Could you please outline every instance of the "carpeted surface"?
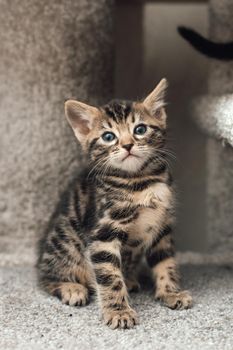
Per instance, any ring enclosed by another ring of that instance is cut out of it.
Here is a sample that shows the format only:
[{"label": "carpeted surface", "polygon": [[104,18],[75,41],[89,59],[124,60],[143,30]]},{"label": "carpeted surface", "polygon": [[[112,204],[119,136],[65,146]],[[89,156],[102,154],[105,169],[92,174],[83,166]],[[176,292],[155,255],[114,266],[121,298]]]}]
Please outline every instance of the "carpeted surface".
[{"label": "carpeted surface", "polygon": [[201,265],[187,265],[182,267],[183,286],[191,290],[196,304],[191,310],[179,311],[172,311],[162,306],[157,302],[153,301],[151,290],[147,290],[131,297],[133,305],[140,317],[140,325],[131,330],[119,330],[113,331],[104,326],[101,322],[97,305],[94,301],[84,308],[76,308],[63,305],[56,299],[48,296],[39,290],[36,285],[35,271],[29,267],[4,267],[0,269],[1,282],[0,291],[1,316],[0,323],[0,348],[6,350],[53,349],[78,350],[131,349],[161,350],[166,349],[187,350],[191,349],[198,350],[214,349],[233,350],[233,266]]}]

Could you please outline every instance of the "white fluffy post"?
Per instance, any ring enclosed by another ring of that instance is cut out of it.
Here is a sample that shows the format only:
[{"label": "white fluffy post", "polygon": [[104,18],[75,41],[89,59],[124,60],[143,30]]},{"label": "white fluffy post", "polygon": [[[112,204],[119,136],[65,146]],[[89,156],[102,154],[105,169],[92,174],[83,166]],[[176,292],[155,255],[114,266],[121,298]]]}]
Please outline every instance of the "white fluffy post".
[{"label": "white fluffy post", "polygon": [[[208,246],[212,252],[231,253],[233,249],[233,147],[233,61],[219,61],[214,59],[210,59],[208,86],[208,94],[195,101],[194,107],[195,111],[194,116],[203,130],[207,132],[210,137],[207,143],[207,171],[206,186],[207,224]],[[209,4],[210,36],[209,36],[212,41],[225,43],[233,40],[233,5],[232,0],[211,0]]]}]

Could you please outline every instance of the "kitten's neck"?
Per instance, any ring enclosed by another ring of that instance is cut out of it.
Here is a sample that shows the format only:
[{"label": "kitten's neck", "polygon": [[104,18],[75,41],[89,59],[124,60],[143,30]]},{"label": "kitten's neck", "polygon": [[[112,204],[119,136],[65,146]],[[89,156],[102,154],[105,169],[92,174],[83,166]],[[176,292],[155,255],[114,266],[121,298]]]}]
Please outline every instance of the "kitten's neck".
[{"label": "kitten's neck", "polygon": [[152,157],[147,160],[139,170],[135,172],[130,172],[123,170],[115,168],[102,169],[97,167],[93,164],[90,161],[89,163],[86,167],[86,171],[85,171],[87,179],[90,180],[94,181],[104,177],[112,177],[112,176],[125,179],[142,178],[142,179],[146,176],[148,176],[156,174],[156,175],[161,173],[165,171],[167,167],[167,162],[165,158],[163,159],[157,159],[156,157]]}]

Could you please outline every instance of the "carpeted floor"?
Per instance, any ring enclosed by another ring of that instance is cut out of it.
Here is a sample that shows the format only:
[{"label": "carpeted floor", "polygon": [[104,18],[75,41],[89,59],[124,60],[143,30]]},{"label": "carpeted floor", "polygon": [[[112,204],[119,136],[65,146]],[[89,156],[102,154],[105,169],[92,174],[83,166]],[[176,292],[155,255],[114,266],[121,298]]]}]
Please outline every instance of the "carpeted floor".
[{"label": "carpeted floor", "polygon": [[104,326],[101,322],[97,305],[94,301],[84,308],[74,308],[62,304],[56,299],[48,296],[39,290],[36,285],[35,271],[30,267],[4,267],[0,269],[1,282],[0,291],[1,316],[0,321],[0,349],[8,350],[59,349],[71,350],[76,349],[80,350],[129,349],[161,350],[165,349],[188,350],[205,350],[209,349],[218,350],[233,350],[233,266],[201,265],[187,265],[182,267],[183,286],[191,290],[196,304],[191,310],[179,311],[171,311],[153,300],[150,288],[131,297],[132,304],[139,314],[141,324],[132,330],[117,330],[113,331]]}]

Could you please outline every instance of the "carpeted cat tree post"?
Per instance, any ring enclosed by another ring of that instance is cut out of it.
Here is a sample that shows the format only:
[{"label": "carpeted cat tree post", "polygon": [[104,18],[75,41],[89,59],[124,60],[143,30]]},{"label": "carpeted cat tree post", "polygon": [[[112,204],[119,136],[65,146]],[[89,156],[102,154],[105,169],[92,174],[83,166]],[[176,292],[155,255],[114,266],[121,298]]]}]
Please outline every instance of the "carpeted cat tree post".
[{"label": "carpeted cat tree post", "polygon": [[113,78],[112,20],[113,2],[104,0],[93,1],[83,0],[73,1],[69,0],[49,1],[42,0],[35,2],[24,0],[14,2],[5,0],[0,0],[0,44],[1,48],[0,67],[0,134],[0,224],[2,264],[21,263],[34,261],[34,252],[35,240],[43,230],[58,200],[60,194],[79,164],[79,150],[64,117],[64,100],[71,97],[92,103],[102,103],[112,97]]},{"label": "carpeted cat tree post", "polygon": [[[208,93],[194,102],[194,116],[203,130],[207,132],[210,137],[207,142],[207,149],[202,151],[207,153],[207,167],[206,190],[207,199],[206,203],[207,207],[207,225],[208,247],[211,252],[220,253],[232,253],[233,249],[233,60],[218,60],[210,57],[209,64]],[[213,42],[226,43],[233,41],[233,4],[232,0],[211,0],[209,4],[209,37]]]}]

